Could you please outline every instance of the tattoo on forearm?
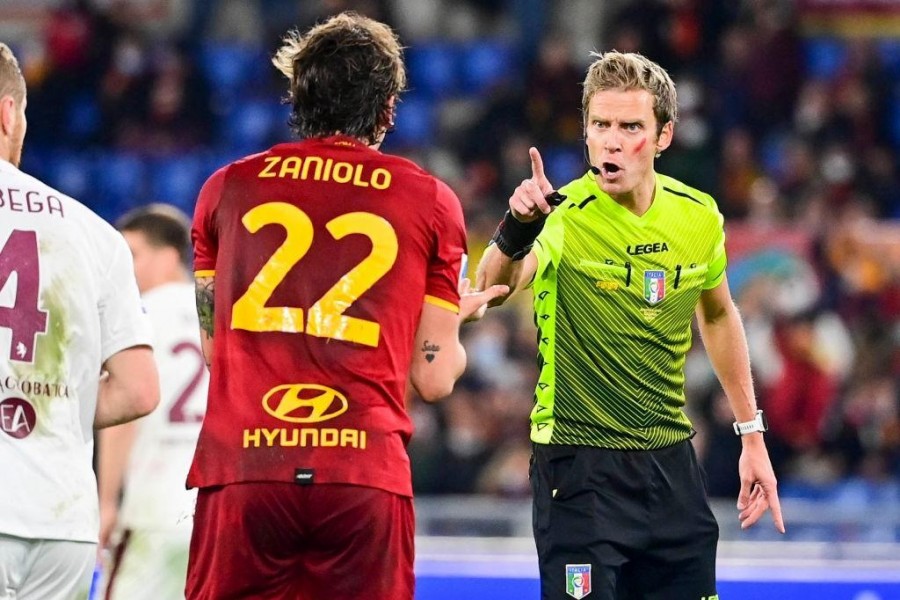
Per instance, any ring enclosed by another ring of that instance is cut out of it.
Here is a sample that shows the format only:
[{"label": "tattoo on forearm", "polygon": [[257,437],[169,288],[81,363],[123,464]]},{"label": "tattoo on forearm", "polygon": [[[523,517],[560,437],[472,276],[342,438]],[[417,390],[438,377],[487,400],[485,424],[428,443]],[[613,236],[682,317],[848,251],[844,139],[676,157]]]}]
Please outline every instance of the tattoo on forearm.
[{"label": "tattoo on forearm", "polygon": [[436,357],[436,353],[440,351],[440,346],[435,344],[429,344],[427,340],[425,340],[421,349],[422,352],[425,353],[425,358],[430,364]]},{"label": "tattoo on forearm", "polygon": [[196,279],[196,284],[195,291],[197,310],[200,327],[207,334],[209,338],[213,338],[214,324],[214,277],[201,277]]}]

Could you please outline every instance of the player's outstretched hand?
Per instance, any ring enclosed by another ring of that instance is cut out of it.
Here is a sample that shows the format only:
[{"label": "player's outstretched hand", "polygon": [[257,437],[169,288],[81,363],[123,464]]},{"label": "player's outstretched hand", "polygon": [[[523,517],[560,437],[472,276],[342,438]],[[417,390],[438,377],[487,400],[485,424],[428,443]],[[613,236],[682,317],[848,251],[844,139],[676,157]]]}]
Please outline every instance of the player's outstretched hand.
[{"label": "player's outstretched hand", "polygon": [[510,290],[508,285],[493,285],[482,291],[478,290],[471,290],[471,281],[467,278],[463,278],[459,284],[460,300],[459,315],[462,322],[476,321],[482,318],[486,311],[488,302],[497,298],[507,295]]},{"label": "player's outstretched hand", "polygon": [[774,526],[781,533],[785,533],[785,527],[779,500],[775,475],[765,446],[761,438],[757,442],[745,444],[739,462],[739,471],[741,483],[741,487],[737,505],[741,527],[745,529],[754,525],[767,510],[771,509]]},{"label": "player's outstretched hand", "polygon": [[534,221],[550,213],[552,209],[551,205],[545,197],[553,192],[553,187],[545,175],[541,156],[537,148],[531,147],[529,151],[532,170],[532,178],[524,180],[514,191],[509,200],[509,208],[512,215],[516,220],[525,223]]}]

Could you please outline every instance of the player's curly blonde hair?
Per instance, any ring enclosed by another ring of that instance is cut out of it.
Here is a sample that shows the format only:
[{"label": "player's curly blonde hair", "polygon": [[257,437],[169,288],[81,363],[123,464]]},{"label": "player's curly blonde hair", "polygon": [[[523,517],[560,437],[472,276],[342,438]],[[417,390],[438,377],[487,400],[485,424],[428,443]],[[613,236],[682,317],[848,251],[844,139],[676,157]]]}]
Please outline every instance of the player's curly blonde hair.
[{"label": "player's curly blonde hair", "polygon": [[666,71],[656,63],[637,53],[622,53],[614,50],[604,53],[591,53],[597,59],[589,67],[583,85],[582,111],[586,121],[589,103],[594,94],[600,91],[615,90],[644,90],[650,93],[654,100],[654,112],[657,122],[657,135],[660,134],[666,122],[677,122],[677,99],[675,85]]},{"label": "player's curly blonde hair", "polygon": [[11,49],[5,43],[0,43],[0,98],[8,95],[13,97],[17,105],[21,105],[24,99],[26,92],[26,84],[17,60]]},{"label": "player's curly blonde hair", "polygon": [[393,122],[389,101],[406,88],[406,74],[401,47],[395,34],[387,25],[352,12],[345,12],[332,17],[303,34],[295,29],[286,35],[272,62],[289,80],[289,100],[292,106],[291,126],[300,137],[320,137],[341,133],[373,143]]}]

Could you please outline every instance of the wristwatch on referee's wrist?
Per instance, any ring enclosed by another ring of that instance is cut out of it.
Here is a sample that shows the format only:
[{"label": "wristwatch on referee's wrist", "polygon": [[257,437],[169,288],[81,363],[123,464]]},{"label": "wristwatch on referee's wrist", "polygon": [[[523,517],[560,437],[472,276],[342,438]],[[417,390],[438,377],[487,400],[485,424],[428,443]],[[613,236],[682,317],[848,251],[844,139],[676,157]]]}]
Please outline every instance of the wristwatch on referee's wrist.
[{"label": "wristwatch on referee's wrist", "polygon": [[745,422],[734,422],[733,427],[736,435],[741,436],[756,432],[766,432],[768,429],[767,421],[762,410],[757,410],[755,417],[753,420]]}]

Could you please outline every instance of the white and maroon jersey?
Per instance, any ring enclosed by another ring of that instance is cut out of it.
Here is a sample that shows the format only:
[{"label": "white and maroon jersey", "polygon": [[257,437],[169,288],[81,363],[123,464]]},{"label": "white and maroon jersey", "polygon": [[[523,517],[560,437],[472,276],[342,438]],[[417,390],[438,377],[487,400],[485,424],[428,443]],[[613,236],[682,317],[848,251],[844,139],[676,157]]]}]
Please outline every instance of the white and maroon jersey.
[{"label": "white and maroon jersey", "polygon": [[152,289],[143,295],[144,306],[152,323],[154,352],[159,372],[161,400],[154,412],[138,421],[138,430],[125,478],[125,488],[120,518],[121,526],[130,529],[171,529],[182,521],[189,529],[191,521],[185,518],[192,514],[197,490],[185,490],[185,484],[206,407],[208,372],[200,345],[198,320],[195,307],[195,289],[192,283],[171,283]]},{"label": "white and maroon jersey", "polygon": [[26,538],[97,542],[98,533],[98,509],[96,480],[92,469],[93,427],[101,366],[113,354],[134,346],[151,344],[149,324],[143,313],[134,274],[131,253],[121,234],[86,207],[22,172],[9,163],[0,160],[0,483],[0,533]]}]

